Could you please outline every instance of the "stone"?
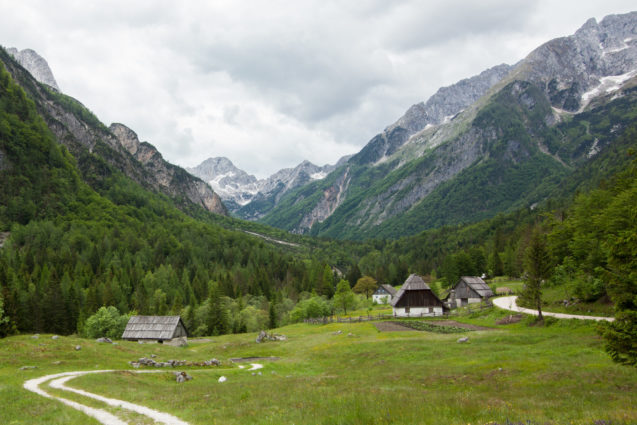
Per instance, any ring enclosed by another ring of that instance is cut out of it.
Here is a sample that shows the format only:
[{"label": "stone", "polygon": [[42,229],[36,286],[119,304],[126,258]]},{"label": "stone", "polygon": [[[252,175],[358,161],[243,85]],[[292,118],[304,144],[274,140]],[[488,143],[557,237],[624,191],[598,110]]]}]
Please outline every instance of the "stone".
[{"label": "stone", "polygon": [[39,338],[39,334],[35,334],[31,337],[34,339],[38,339]]},{"label": "stone", "polygon": [[75,351],[79,351],[81,350],[81,346],[80,345],[76,345],[75,347]]},{"label": "stone", "polygon": [[214,358],[213,359],[206,361],[204,361],[204,365],[207,366],[220,366],[221,364],[221,363],[218,359]]},{"label": "stone", "polygon": [[112,340],[106,337],[102,337],[95,340],[97,341],[95,342],[106,343],[112,344]]},{"label": "stone", "polygon": [[266,331],[262,330],[259,334],[256,339],[256,342],[259,343],[266,341],[286,341],[287,339],[288,338],[284,335],[276,334],[268,334]]},{"label": "stone", "polygon": [[155,354],[151,354],[151,358],[155,358],[158,356]]},{"label": "stone", "polygon": [[19,368],[21,369],[19,370],[28,370],[37,369],[37,366],[23,366]]},{"label": "stone", "polygon": [[188,375],[186,372],[182,371],[183,372],[177,372],[175,373],[176,377],[176,382],[178,383],[182,383],[193,379],[192,376]]},{"label": "stone", "polygon": [[465,343],[469,341],[469,338],[467,337],[462,337],[457,340],[457,343]]},{"label": "stone", "polygon": [[58,335],[54,335],[50,338],[53,340],[57,340],[59,337]]},{"label": "stone", "polygon": [[222,376],[218,379],[218,383],[219,382],[221,383],[226,381],[228,379],[224,376]]},{"label": "stone", "polygon": [[338,330],[338,331],[332,333],[332,335],[338,335],[342,334],[342,330]]},{"label": "stone", "polygon": [[256,339],[256,343],[260,343],[267,339],[267,334],[266,332],[262,330],[258,335]]},{"label": "stone", "polygon": [[62,362],[58,360],[59,361],[55,361],[51,363],[54,365],[60,365]]}]

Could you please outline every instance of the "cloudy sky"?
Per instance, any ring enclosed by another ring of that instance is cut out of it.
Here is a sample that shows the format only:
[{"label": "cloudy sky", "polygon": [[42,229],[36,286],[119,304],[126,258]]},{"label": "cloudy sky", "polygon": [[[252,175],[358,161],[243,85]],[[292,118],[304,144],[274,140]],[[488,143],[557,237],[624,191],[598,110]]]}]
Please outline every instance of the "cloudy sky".
[{"label": "cloudy sky", "polygon": [[0,46],[34,49],[47,60],[63,92],[79,99],[105,123],[120,122],[135,130],[141,139],[155,145],[168,161],[183,166],[195,166],[208,157],[225,156],[246,171],[262,178],[280,169],[297,165],[305,158],[322,166],[361,149],[370,138],[400,117],[410,105],[427,99],[439,88],[501,63],[515,63],[544,41],[572,33],[592,16],[600,20],[604,15],[635,10],[634,0],[571,1],[527,0],[438,1],[420,0],[389,1],[383,0],[332,1],[328,0],[267,1],[79,0],[0,0]]}]

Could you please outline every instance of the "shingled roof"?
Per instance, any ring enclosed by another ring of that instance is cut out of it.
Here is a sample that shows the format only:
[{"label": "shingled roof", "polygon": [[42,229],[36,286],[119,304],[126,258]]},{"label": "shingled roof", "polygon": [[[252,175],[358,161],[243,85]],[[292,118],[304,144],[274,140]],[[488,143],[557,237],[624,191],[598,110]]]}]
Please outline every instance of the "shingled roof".
[{"label": "shingled roof", "polygon": [[392,286],[388,284],[381,284],[375,293],[376,294],[381,287],[391,295],[394,296],[396,293],[397,292],[395,288]]},{"label": "shingled roof", "polygon": [[469,286],[483,298],[488,298],[493,296],[493,293],[491,289],[482,278],[473,276],[464,276],[460,278],[462,282],[463,281]]},{"label": "shingled roof", "polygon": [[135,340],[145,339],[154,340],[170,340],[178,336],[187,335],[187,331],[179,316],[132,316],[129,321],[122,335],[122,339]]},{"label": "shingled roof", "polygon": [[390,305],[395,306],[401,298],[405,292],[409,291],[426,290],[430,290],[430,288],[424,281],[421,277],[415,274],[411,274],[407,279],[399,291],[395,294],[390,302]]}]

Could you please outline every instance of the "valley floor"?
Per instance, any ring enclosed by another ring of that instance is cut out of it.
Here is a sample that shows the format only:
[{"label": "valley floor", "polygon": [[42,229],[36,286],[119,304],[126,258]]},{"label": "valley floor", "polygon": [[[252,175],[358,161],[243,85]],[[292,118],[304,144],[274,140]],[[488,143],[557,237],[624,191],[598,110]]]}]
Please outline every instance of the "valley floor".
[{"label": "valley floor", "polygon": [[[189,424],[429,424],[602,424],[624,425],[637,423],[637,369],[612,363],[604,350],[594,322],[559,320],[546,327],[529,326],[530,320],[508,325],[495,325],[497,321],[508,315],[506,311],[491,309],[477,315],[457,317],[457,321],[491,329],[448,334],[421,331],[379,332],[372,323],[315,325],[299,324],[276,329],[289,340],[256,344],[254,334],[231,335],[211,338],[183,348],[126,342],[110,345],[72,337],[16,336],[0,340],[0,397],[3,401],[0,424],[99,424],[96,420],[55,400],[42,397],[23,388],[23,382],[48,375],[75,371],[116,370],[107,374],[89,373],[75,378],[65,385],[108,398],[117,399],[166,413]],[[151,374],[132,373],[128,362],[153,355],[160,361],[171,359],[201,361],[216,358],[223,362],[219,367],[163,369]],[[149,417],[81,395],[46,387],[46,392],[107,412],[125,423],[154,423]],[[268,357],[261,370],[249,372],[229,360],[237,357]],[[185,370],[195,379],[181,384],[175,383],[175,370]],[[468,343],[457,343],[460,337],[469,337]]]}]

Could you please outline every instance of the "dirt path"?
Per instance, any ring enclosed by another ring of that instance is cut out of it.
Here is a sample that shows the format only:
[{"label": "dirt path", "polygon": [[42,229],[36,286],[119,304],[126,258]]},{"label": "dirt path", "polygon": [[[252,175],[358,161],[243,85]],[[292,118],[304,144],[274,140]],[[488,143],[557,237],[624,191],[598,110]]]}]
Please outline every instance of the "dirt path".
[{"label": "dirt path", "polygon": [[[516,302],[517,296],[509,296],[507,297],[503,297],[492,299],[493,304],[498,307],[503,309],[537,316],[539,314],[537,310],[533,310],[517,306]],[[579,319],[584,320],[607,321],[613,321],[616,320],[612,317],[589,316],[583,315],[573,315],[569,314],[548,312],[542,311],[542,315],[565,319]]]},{"label": "dirt path", "polygon": [[[69,387],[64,385],[70,380],[83,375],[97,373],[108,373],[117,372],[117,370],[98,370],[94,371],[79,371],[54,374],[28,380],[24,383],[23,387],[28,390],[44,397],[57,400],[94,418],[104,425],[130,425],[116,416],[103,409],[93,408],[74,401],[52,395],[41,389],[40,386],[48,381],[50,387],[64,391],[70,392],[102,402],[110,406],[130,410],[153,419],[156,423],[168,425],[188,425],[188,423],[179,419],[175,416],[140,405],[116,399],[106,397]],[[157,370],[141,371],[137,370],[128,371],[134,373],[160,373],[165,371]],[[251,368],[246,370],[257,370],[263,368],[263,364],[251,363]]]}]

